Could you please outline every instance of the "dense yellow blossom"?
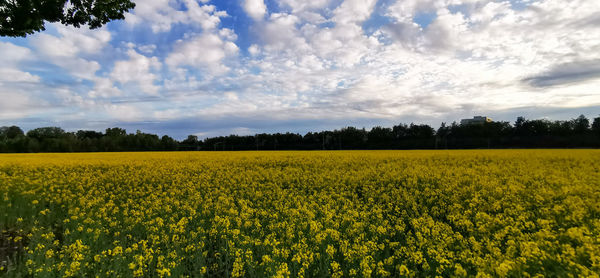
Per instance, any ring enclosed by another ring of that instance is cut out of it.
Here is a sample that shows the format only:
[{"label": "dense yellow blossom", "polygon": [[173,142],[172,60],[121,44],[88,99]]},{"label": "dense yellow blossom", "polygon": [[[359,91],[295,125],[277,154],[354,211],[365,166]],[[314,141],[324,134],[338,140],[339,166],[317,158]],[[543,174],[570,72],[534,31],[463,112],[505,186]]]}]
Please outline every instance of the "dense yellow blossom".
[{"label": "dense yellow blossom", "polygon": [[600,150],[476,150],[472,151],[399,151],[152,153],[20,154],[0,155],[0,225],[3,244],[21,244],[16,263],[0,265],[0,275],[48,277],[404,277],[522,277],[549,276],[598,277],[600,268]]}]

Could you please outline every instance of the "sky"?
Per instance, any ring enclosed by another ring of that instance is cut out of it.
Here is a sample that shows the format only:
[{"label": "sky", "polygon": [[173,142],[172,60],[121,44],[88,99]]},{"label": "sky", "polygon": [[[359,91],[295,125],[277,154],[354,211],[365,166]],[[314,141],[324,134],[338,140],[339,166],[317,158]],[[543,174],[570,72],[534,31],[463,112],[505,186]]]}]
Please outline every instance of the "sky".
[{"label": "sky", "polygon": [[17,125],[26,130],[46,126],[59,126],[68,131],[83,129],[100,131],[115,126],[183,139],[190,134],[206,137],[233,134],[246,135],[265,132],[305,132],[337,129],[347,126],[363,127],[390,126],[400,123],[426,123],[436,128],[443,122],[449,123],[477,115],[513,122],[517,116],[566,120],[583,114],[592,119],[600,114],[600,2],[588,0],[515,0],[511,1],[443,0],[139,0],[124,20],[114,21],[99,29],[77,28],[47,23],[45,31],[23,38],[0,38],[0,125]]}]

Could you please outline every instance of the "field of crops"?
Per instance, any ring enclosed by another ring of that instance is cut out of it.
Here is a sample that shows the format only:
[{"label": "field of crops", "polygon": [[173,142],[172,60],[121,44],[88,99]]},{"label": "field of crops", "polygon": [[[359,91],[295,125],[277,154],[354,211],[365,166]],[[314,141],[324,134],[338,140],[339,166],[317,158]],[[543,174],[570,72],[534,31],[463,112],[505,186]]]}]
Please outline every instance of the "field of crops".
[{"label": "field of crops", "polygon": [[0,155],[0,276],[15,277],[31,274],[36,277],[93,276],[175,277],[449,277],[562,276],[598,277],[600,270],[600,150],[477,150],[473,151],[409,151],[125,153]]}]

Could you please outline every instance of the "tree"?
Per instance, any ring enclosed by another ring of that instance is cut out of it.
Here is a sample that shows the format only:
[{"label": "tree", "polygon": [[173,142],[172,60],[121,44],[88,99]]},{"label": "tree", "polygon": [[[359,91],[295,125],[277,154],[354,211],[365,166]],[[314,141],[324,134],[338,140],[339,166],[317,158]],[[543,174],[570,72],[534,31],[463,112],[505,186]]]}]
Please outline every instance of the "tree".
[{"label": "tree", "polygon": [[126,131],[127,130],[116,127],[114,128],[107,128],[105,132],[105,135],[109,137],[118,137],[127,135]]},{"label": "tree", "polygon": [[368,133],[368,142],[370,148],[393,148],[394,138],[395,137],[392,128],[385,128],[380,126],[376,126],[371,129]]},{"label": "tree", "polygon": [[196,145],[199,141],[197,136],[195,135],[188,135],[188,137],[184,140],[182,142],[183,144],[192,145]]},{"label": "tree", "polygon": [[450,129],[445,122],[442,122],[440,126],[436,132],[436,135],[442,138],[444,138],[449,135],[450,131]]},{"label": "tree", "polygon": [[340,149],[360,149],[365,147],[365,144],[368,139],[366,130],[364,128],[360,129],[353,127],[349,126],[341,129],[338,131],[334,131],[335,148]]},{"label": "tree", "polygon": [[3,138],[9,139],[13,139],[22,136],[24,136],[24,132],[23,131],[20,127],[16,126],[11,126],[9,127],[0,127],[0,139],[5,139]]},{"label": "tree", "polygon": [[581,134],[586,133],[589,129],[590,122],[589,121],[583,114],[577,118],[573,120],[574,129],[575,133]]},{"label": "tree", "polygon": [[593,122],[592,125],[592,130],[595,134],[600,135],[600,117],[596,117]]},{"label": "tree", "polygon": [[566,136],[571,134],[573,130],[573,122],[571,121],[562,121],[558,120],[551,123],[549,129],[550,127],[550,134],[553,136]]},{"label": "tree", "polygon": [[135,7],[135,4],[129,0],[0,0],[0,36],[24,37],[35,32],[45,30],[45,22],[59,22],[65,25],[71,25],[75,27],[88,24],[90,29],[95,29],[100,27],[112,20],[124,19],[124,13]]},{"label": "tree", "polygon": [[398,124],[400,125],[393,126],[392,131],[396,139],[403,139],[407,137],[408,135],[408,126],[405,124]]},{"label": "tree", "polygon": [[38,140],[51,139],[57,139],[61,137],[65,134],[65,132],[62,128],[58,127],[41,127],[43,128],[38,128],[31,130],[27,132],[27,137],[34,138]]},{"label": "tree", "polygon": [[450,135],[451,127],[447,126],[445,122],[442,122],[441,125],[436,132],[436,139],[435,144],[436,150],[438,147],[438,142],[444,143],[443,144],[443,148],[448,148],[448,136]]},{"label": "tree", "polygon": [[81,140],[86,138],[90,139],[98,139],[102,137],[104,135],[100,132],[99,132],[88,130],[79,130],[78,132],[77,130],[76,137]]},{"label": "tree", "polygon": [[188,137],[184,140],[181,143],[180,148],[181,146],[183,150],[199,150],[200,142],[198,139],[198,136],[194,135],[188,135]]},{"label": "tree", "polygon": [[167,135],[163,135],[160,141],[162,151],[163,150],[176,150],[177,148],[177,141]]},{"label": "tree", "polygon": [[519,116],[515,122],[515,127],[514,132],[515,130],[515,135],[519,136],[523,136],[525,132],[523,125],[525,125],[525,122],[527,122],[523,116]]},{"label": "tree", "polygon": [[408,135],[409,138],[424,139],[431,138],[435,135],[435,131],[433,128],[426,124],[415,124],[411,123],[407,131]]}]

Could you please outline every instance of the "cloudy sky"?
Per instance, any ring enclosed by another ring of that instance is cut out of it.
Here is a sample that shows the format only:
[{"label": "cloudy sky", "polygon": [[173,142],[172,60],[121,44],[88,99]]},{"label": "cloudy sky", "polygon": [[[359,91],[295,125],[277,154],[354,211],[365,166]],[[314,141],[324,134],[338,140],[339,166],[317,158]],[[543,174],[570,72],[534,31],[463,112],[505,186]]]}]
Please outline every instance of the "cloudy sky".
[{"label": "cloudy sky", "polygon": [[600,2],[589,0],[517,0],[511,1],[441,0],[138,0],[136,8],[121,21],[115,21],[98,30],[72,28],[47,23],[47,31],[24,38],[0,38],[0,125],[18,125],[26,129],[44,126],[60,126],[70,131],[80,129],[102,130],[114,126],[183,138],[188,134],[205,136],[290,131],[303,133],[346,126],[367,127],[415,122],[439,125],[475,115],[486,115],[499,120],[513,121],[519,114],[531,118],[568,119],[584,114],[591,118],[600,115]]}]

